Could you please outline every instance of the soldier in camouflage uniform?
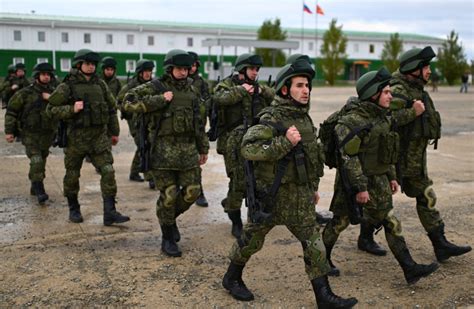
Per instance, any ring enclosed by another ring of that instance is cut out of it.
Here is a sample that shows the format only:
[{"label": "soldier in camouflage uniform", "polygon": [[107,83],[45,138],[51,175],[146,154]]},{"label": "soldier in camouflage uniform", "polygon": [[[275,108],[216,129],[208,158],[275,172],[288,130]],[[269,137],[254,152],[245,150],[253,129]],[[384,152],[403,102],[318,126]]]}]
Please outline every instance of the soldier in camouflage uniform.
[{"label": "soldier in camouflage uniform", "polygon": [[[127,84],[123,86],[117,98],[117,101],[121,110],[122,118],[126,119],[128,124],[130,133],[134,139],[137,148],[135,152],[130,170],[129,180],[139,182],[143,182],[144,180],[140,175],[140,155],[138,147],[139,147],[139,135],[138,131],[139,121],[139,116],[125,111],[123,105],[124,95],[130,90],[151,80],[152,80],[152,76],[155,65],[153,61],[146,59],[141,59],[137,62],[137,66],[135,70],[135,75]],[[151,173],[145,172],[145,180],[148,182],[150,189],[155,189],[155,184]]]},{"label": "soldier in camouflage uniform", "polygon": [[[231,263],[223,279],[223,285],[235,299],[246,301],[254,300],[254,296],[248,289],[242,279],[242,271],[251,256],[262,248],[266,235],[275,225],[285,225],[289,230],[301,243],[304,253],[305,270],[311,281],[319,308],[350,308],[358,302],[355,298],[344,299],[334,294],[329,285],[327,274],[330,268],[325,257],[325,251],[316,221],[315,205],[319,199],[318,187],[320,178],[323,174],[323,156],[317,140],[316,130],[308,113],[310,100],[311,82],[316,73],[306,61],[298,61],[283,67],[277,75],[276,84],[276,95],[270,107],[265,108],[259,115],[259,122],[248,129],[243,139],[241,151],[244,158],[253,162],[255,170],[256,186],[257,192],[268,192],[268,188],[275,185],[275,178],[281,181],[271,204],[266,206],[265,210],[272,215],[261,223],[250,222],[245,225],[241,238],[235,241],[230,256]],[[287,160],[287,165],[283,173],[279,172],[282,160]],[[261,203],[265,203],[270,197],[258,195]],[[294,151],[298,147],[300,152]]]},{"label": "soldier in camouflage uniform", "polygon": [[64,80],[52,94],[48,106],[48,112],[56,118],[63,120],[67,123],[67,145],[64,151],[65,155],[64,159],[66,171],[64,179],[64,194],[67,198],[69,207],[69,221],[76,223],[84,222],[78,200],[80,172],[85,156],[89,155],[95,168],[100,169],[101,179],[100,184],[103,200],[104,213],[103,222],[105,226],[129,221],[129,217],[121,215],[115,208],[117,189],[111,147],[118,143],[119,125],[116,111],[117,107],[113,96],[104,81],[100,80],[96,72],[96,67],[100,59],[98,54],[88,49],[82,49],[75,53],[73,61],[73,68]]},{"label": "soldier in camouflage uniform", "polygon": [[177,244],[180,239],[180,234],[176,222],[176,218],[190,208],[200,194],[200,166],[206,162],[209,147],[209,143],[202,124],[199,109],[199,95],[192,85],[192,79],[188,78],[189,70],[193,62],[192,58],[186,51],[175,49],[168,52],[164,60],[165,74],[160,78],[139,86],[126,93],[124,100],[124,108],[126,112],[148,115],[151,119],[149,127],[150,132],[149,137],[151,144],[151,170],[160,194],[157,202],[156,211],[162,232],[162,251],[169,256],[178,257],[183,254]]},{"label": "soldier in camouflage uniform", "polygon": [[[201,65],[198,54],[189,50],[188,54],[192,57],[194,62],[189,72],[189,77],[193,80],[192,84],[195,89],[199,92],[200,100],[200,108],[201,120],[204,127],[206,126],[207,118],[208,111],[207,110],[208,103],[210,99],[209,86],[199,73],[199,68]],[[204,207],[208,207],[208,202],[204,194],[202,183],[202,178],[201,180],[201,193],[195,203],[199,206]]]},{"label": "soldier in camouflage uniform", "polygon": [[24,63],[17,63],[15,66],[15,75],[11,78],[4,81],[1,88],[3,89],[3,96],[2,101],[4,101],[7,106],[10,99],[16,92],[30,84],[30,82],[25,74],[26,72]]},{"label": "soldier in camouflage uniform", "polygon": [[15,76],[15,65],[11,64],[13,65],[9,65],[7,71],[7,75],[4,79],[2,83],[0,85],[0,94],[2,101],[2,109],[6,109],[7,105],[6,94],[6,90],[9,86],[10,84],[10,80],[14,78]]},{"label": "soldier in camouflage uniform", "polygon": [[39,63],[33,69],[33,73],[34,83],[16,92],[10,100],[5,118],[5,126],[6,140],[10,143],[14,141],[14,137],[18,135],[17,128],[21,128],[22,142],[25,147],[27,156],[30,160],[29,178],[31,182],[31,186],[30,193],[36,196],[39,203],[42,204],[49,198],[45,191],[43,181],[45,177],[45,172],[46,160],[49,154],[49,148],[51,147],[56,130],[57,122],[50,118],[46,113],[46,109],[50,95],[54,89],[51,83],[51,78],[54,74],[54,69],[50,63]]},{"label": "soldier in camouflage uniform", "polygon": [[227,197],[221,202],[232,223],[232,235],[238,239],[242,232],[242,223],[240,210],[245,193],[245,185],[243,173],[242,160],[239,149],[240,142],[243,135],[242,125],[246,117],[251,125],[253,119],[262,109],[270,104],[274,96],[274,91],[267,86],[258,84],[257,80],[258,72],[263,62],[260,56],[249,54],[243,54],[237,58],[234,70],[238,73],[226,78],[216,86],[213,97],[213,102],[218,108],[218,129],[219,135],[217,141],[217,153],[223,154],[227,175],[230,179],[228,187]]},{"label": "soldier in camouflage uniform", "polygon": [[427,109],[423,116],[404,126],[398,127],[401,139],[400,146],[400,163],[397,172],[403,192],[409,197],[416,199],[416,207],[419,218],[432,243],[437,260],[442,262],[453,256],[461,255],[471,251],[471,246],[457,246],[446,239],[444,233],[444,223],[439,212],[435,207],[436,201],[436,195],[432,187],[433,181],[428,177],[427,166],[427,155],[426,150],[431,140],[437,147],[437,141],[441,136],[441,122],[440,115],[436,110],[432,100],[424,88],[428,82],[431,74],[430,65],[430,60],[436,56],[430,45],[424,49],[414,48],[404,53],[400,59],[400,69],[394,73],[390,83],[392,88],[394,98],[390,106],[395,115],[409,108],[415,102],[423,103]]},{"label": "soldier in camouflage uniform", "polygon": [[[402,235],[401,222],[393,215],[392,195],[398,191],[394,165],[398,157],[398,152],[399,135],[392,130],[393,119],[388,116],[390,102],[392,98],[389,83],[392,75],[383,67],[380,71],[372,71],[365,74],[357,81],[356,87],[360,103],[340,119],[335,128],[335,133],[338,141],[340,155],[334,193],[330,208],[335,217],[326,226],[323,232],[323,240],[326,247],[326,253],[332,269],[330,274],[338,275],[339,271],[331,262],[331,252],[340,234],[349,224],[349,207],[355,207],[345,198],[353,198],[363,209],[362,220],[373,226],[378,227],[383,226],[387,242],[393,254],[403,270],[407,282],[411,284],[432,273],[438,268],[438,264],[434,263],[427,265],[417,264],[412,258]],[[418,104],[403,113],[397,120],[400,124],[412,121],[424,111],[422,104]],[[341,175],[343,171],[347,176],[347,180],[352,192],[356,192],[355,197],[346,192]],[[359,128],[368,128],[363,130]]]},{"label": "soldier in camouflage uniform", "polygon": [[101,78],[103,80],[107,83],[109,89],[115,97],[116,99],[118,95],[122,87],[122,86],[119,80],[117,79],[116,74],[116,69],[117,63],[115,59],[111,57],[104,57],[101,62],[101,67],[102,71]]}]

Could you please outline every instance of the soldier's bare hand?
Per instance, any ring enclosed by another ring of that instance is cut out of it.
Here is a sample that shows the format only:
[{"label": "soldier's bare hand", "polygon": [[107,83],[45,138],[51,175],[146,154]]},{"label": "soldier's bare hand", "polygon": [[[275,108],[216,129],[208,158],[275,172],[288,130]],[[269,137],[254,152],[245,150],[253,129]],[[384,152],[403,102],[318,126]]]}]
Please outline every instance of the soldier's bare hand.
[{"label": "soldier's bare hand", "polygon": [[163,95],[165,99],[166,102],[168,102],[172,101],[173,97],[173,92],[169,91],[168,91],[163,94]]},{"label": "soldier's bare hand", "polygon": [[74,113],[77,113],[81,111],[82,109],[83,111],[84,103],[83,101],[76,101],[74,104]]},{"label": "soldier's bare hand", "polygon": [[51,95],[51,94],[44,92],[42,94],[42,98],[47,101],[48,99],[49,101],[49,99]]},{"label": "soldier's bare hand", "polygon": [[291,142],[293,146],[296,146],[301,139],[301,136],[297,128],[293,125],[287,130],[286,134],[286,138]]},{"label": "soldier's bare hand", "polygon": [[425,110],[425,107],[423,102],[420,100],[414,100],[413,106],[414,110],[415,108],[416,116],[422,115]]},{"label": "soldier's bare hand", "polygon": [[313,193],[315,194],[314,195],[313,200],[315,205],[317,205],[320,199],[320,195],[318,191],[317,191]]},{"label": "soldier's bare hand", "polygon": [[392,180],[391,182],[390,180],[390,186],[392,193],[392,194],[396,194],[398,191],[399,185],[397,181],[396,180]]},{"label": "soldier's bare hand", "polygon": [[20,87],[16,84],[15,84],[11,86],[12,91],[13,90],[16,90]]},{"label": "soldier's bare hand", "polygon": [[370,197],[368,191],[364,191],[356,194],[356,199],[357,203],[364,204],[366,204],[370,199]]},{"label": "soldier's bare hand", "polygon": [[13,143],[15,138],[14,139],[14,135],[12,134],[6,134],[6,135],[5,137],[7,142],[9,143]]},{"label": "soldier's bare hand", "polygon": [[254,86],[246,83],[245,82],[242,86],[245,88],[248,93],[252,95],[254,92]]},{"label": "soldier's bare hand", "polygon": [[208,158],[208,155],[206,154],[200,154],[199,159],[199,165],[202,165],[206,163]]},{"label": "soldier's bare hand", "polygon": [[112,145],[114,146],[118,144],[119,140],[119,136],[112,136],[111,139]]}]

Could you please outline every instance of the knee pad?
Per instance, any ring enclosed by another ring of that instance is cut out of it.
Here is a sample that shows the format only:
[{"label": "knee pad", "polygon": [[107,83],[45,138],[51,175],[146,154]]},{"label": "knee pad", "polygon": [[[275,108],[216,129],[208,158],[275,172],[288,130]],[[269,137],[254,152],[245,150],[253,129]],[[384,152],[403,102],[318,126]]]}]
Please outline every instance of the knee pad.
[{"label": "knee pad", "polygon": [[396,236],[401,236],[402,232],[402,229],[401,224],[397,217],[394,216],[393,211],[394,210],[390,210],[386,217],[383,221],[382,223],[387,232]]},{"label": "knee pad", "polygon": [[39,164],[43,163],[43,157],[39,154],[38,154],[31,156],[30,160],[31,162],[31,163],[35,164]]},{"label": "knee pad", "polygon": [[427,208],[431,209],[435,207],[437,199],[436,195],[434,191],[431,186],[429,186],[424,190],[423,195],[427,202]]},{"label": "knee pad", "polygon": [[[265,238],[257,234],[253,234],[251,235],[245,235],[246,237],[242,237],[241,241],[238,242],[239,247],[241,248],[241,255],[246,258],[250,258],[253,254],[257,252],[263,247],[264,241]],[[250,238],[246,238],[249,236],[250,236]]]},{"label": "knee pad", "polygon": [[183,200],[188,203],[193,203],[199,196],[201,192],[201,186],[198,184],[193,184],[195,185],[190,185],[184,188],[183,189]]},{"label": "knee pad", "polygon": [[176,185],[170,185],[172,186],[168,186],[162,193],[161,191],[162,196],[159,197],[162,198],[164,207],[169,208],[174,206],[177,198],[178,193]]}]

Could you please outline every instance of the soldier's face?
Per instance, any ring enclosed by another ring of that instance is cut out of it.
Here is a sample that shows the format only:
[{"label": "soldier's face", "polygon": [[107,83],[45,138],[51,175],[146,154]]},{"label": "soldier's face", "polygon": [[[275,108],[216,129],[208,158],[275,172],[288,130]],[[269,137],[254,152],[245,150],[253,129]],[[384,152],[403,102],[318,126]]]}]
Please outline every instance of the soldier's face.
[{"label": "soldier's face", "polygon": [[38,79],[39,79],[40,83],[45,84],[49,83],[51,80],[51,75],[48,73],[44,72],[40,72]]},{"label": "soldier's face", "polygon": [[248,66],[246,69],[246,74],[249,79],[253,81],[255,81],[258,75],[259,69],[259,67],[255,66]]},{"label": "soldier's face", "polygon": [[378,104],[378,105],[384,108],[389,108],[392,99],[392,95],[391,90],[389,84],[382,89],[379,99]]},{"label": "soldier's face", "polygon": [[96,68],[96,64],[94,62],[82,61],[80,69],[84,74],[89,75],[94,73]]},{"label": "soldier's face", "polygon": [[293,77],[291,81],[290,94],[292,98],[296,101],[301,104],[308,104],[310,97],[310,92],[308,80],[306,77],[302,77],[298,76],[297,77]]},{"label": "soldier's face", "polygon": [[429,65],[422,67],[422,75],[424,76],[422,76],[425,81],[428,81],[430,78],[432,72],[431,71],[430,65]]},{"label": "soldier's face", "polygon": [[106,67],[104,70],[104,76],[107,77],[112,77],[114,75],[115,71],[115,69],[111,67]]},{"label": "soldier's face", "polygon": [[175,66],[174,68],[173,66],[172,72],[171,72],[173,76],[176,80],[181,80],[187,78],[187,77],[189,73],[189,69],[186,67],[181,67]]},{"label": "soldier's face", "polygon": [[195,62],[191,67],[190,71],[189,69],[189,74],[191,75],[195,73],[197,70],[197,65]]},{"label": "soldier's face", "polygon": [[152,70],[145,70],[143,71],[142,72],[142,79],[146,81],[148,81],[152,79]]},{"label": "soldier's face", "polygon": [[17,77],[23,77],[25,75],[25,71],[21,69],[18,69],[15,74],[16,74]]}]

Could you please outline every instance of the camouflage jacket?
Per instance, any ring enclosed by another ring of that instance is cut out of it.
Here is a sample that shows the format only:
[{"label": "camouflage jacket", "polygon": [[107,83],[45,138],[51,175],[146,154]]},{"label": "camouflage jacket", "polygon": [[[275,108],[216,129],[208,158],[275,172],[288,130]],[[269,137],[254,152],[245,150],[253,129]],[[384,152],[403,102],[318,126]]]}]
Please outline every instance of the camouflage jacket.
[{"label": "camouflage jacket", "polygon": [[[5,101],[7,103],[13,95],[21,89],[31,84],[30,80],[24,76],[20,78],[15,76],[6,79],[3,83],[0,89],[4,89],[2,94]],[[14,85],[18,85],[19,87],[15,90],[14,90],[10,88]]]},{"label": "camouflage jacket", "polygon": [[116,99],[121,90],[122,86],[120,82],[115,75],[110,78],[105,77],[103,74],[102,74],[100,78],[106,82],[109,88],[109,89]]},{"label": "camouflage jacket", "polygon": [[126,93],[130,91],[132,89],[147,82],[142,79],[138,76],[134,76],[127,84],[122,87],[116,98],[117,98],[117,103],[121,113],[121,118],[124,119],[131,120],[133,116],[133,114],[129,113],[126,112],[123,106],[124,96],[125,98]]},{"label": "camouflage jacket", "polygon": [[408,124],[398,123],[399,128],[398,131],[400,135],[400,169],[401,175],[397,176],[408,177],[413,176],[426,175],[426,151],[430,138],[423,136],[423,117],[428,116],[428,121],[431,119],[440,123],[440,118],[439,114],[435,109],[434,105],[428,93],[424,89],[424,84],[419,80],[410,80],[398,71],[393,74],[393,77],[390,83],[393,95],[393,99],[390,106],[393,116],[398,119],[410,108],[414,100],[422,100],[425,105],[425,113]]},{"label": "camouflage jacket", "polygon": [[[198,154],[207,154],[209,149],[209,142],[200,118],[198,102],[199,97],[191,83],[191,79],[176,81],[170,75],[164,74],[160,79],[149,82],[132,89],[126,93],[123,103],[123,107],[126,112],[150,115],[152,119],[149,126],[149,133],[153,147],[153,157],[158,158],[153,166],[154,169],[186,170],[192,168],[198,167]],[[165,101],[163,91],[172,91],[173,99],[169,102]],[[160,87],[155,86],[158,81]],[[196,158],[196,160],[189,160],[189,158]]]},{"label": "camouflage jacket", "polygon": [[[48,111],[55,119],[65,120],[68,124],[68,138],[73,136],[79,140],[83,139],[93,143],[95,138],[102,135],[109,136],[118,136],[120,132],[119,124],[116,112],[117,108],[114,97],[108,88],[106,83],[100,79],[96,74],[92,75],[89,82],[83,73],[76,69],[72,69],[70,73],[52,94],[49,101],[48,107]],[[74,103],[81,100],[86,101],[85,97],[89,97],[90,102],[86,102],[90,105],[90,111],[86,111],[86,105],[80,113],[74,113]],[[68,141],[69,145],[73,144]]]}]

